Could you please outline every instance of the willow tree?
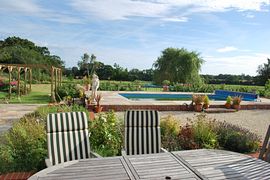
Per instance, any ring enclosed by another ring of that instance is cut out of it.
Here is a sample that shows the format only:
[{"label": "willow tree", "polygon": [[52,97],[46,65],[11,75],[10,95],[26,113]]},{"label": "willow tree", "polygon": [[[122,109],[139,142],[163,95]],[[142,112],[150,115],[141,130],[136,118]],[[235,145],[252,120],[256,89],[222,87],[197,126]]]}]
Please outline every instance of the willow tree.
[{"label": "willow tree", "polygon": [[201,82],[201,78],[200,77],[199,72],[204,61],[200,56],[200,54],[194,51],[189,52],[189,51],[183,48],[179,49],[180,48],[168,48],[164,50],[163,49],[161,56],[155,61],[153,65],[154,69],[154,81],[159,84],[164,80],[169,80],[170,82],[179,83],[192,83],[192,84]]}]

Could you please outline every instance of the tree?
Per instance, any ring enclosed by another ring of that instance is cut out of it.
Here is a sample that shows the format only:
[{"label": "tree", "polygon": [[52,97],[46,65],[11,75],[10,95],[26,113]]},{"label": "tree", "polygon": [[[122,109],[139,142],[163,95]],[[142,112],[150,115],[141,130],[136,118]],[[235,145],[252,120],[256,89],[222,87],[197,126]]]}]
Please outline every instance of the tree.
[{"label": "tree", "polygon": [[262,64],[264,65],[259,65],[258,68],[257,72],[259,77],[258,78],[259,81],[261,85],[263,85],[268,81],[266,80],[270,79],[270,60],[268,57],[267,60],[269,62]]},{"label": "tree", "polygon": [[169,82],[180,83],[197,83],[201,82],[201,77],[200,79],[199,73],[202,63],[204,62],[202,58],[199,56],[200,54],[194,51],[190,52],[183,48],[180,49],[176,48],[168,48],[162,51],[162,55],[157,59],[153,65],[154,69],[154,81],[159,84],[161,84],[164,79],[171,81]]},{"label": "tree", "polygon": [[4,40],[5,41],[0,41],[0,62],[2,63],[13,64],[11,63],[18,64],[40,64],[51,65],[55,66],[60,67],[64,65],[64,63],[61,59],[61,58],[55,55],[50,55],[50,52],[47,47],[41,47],[37,46],[32,42],[26,39],[22,39],[18,37],[9,37]]},{"label": "tree", "polygon": [[81,61],[78,62],[78,66],[83,75],[85,75],[86,72],[88,78],[89,76],[89,64],[90,56],[86,53],[85,52],[81,58]]}]

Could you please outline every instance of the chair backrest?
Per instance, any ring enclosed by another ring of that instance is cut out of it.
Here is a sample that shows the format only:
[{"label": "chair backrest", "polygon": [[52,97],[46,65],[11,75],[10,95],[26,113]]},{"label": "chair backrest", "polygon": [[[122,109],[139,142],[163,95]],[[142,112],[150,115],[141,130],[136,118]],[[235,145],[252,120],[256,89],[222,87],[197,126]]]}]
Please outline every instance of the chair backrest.
[{"label": "chair backrest", "polygon": [[85,112],[66,112],[62,113],[58,113],[50,114],[47,117],[47,135],[48,155],[52,165],[54,165],[68,161],[73,160],[88,158],[90,157],[90,146],[88,132],[88,120]]},{"label": "chair backrest", "polygon": [[270,140],[269,142],[270,134],[270,125],[269,125],[265,138],[263,143],[262,148],[259,155],[259,158],[268,162],[270,162]]},{"label": "chair backrest", "polygon": [[129,110],[125,112],[125,146],[126,154],[129,155],[142,154],[159,153],[161,148],[161,144],[160,123],[160,116],[158,111],[152,110]]}]

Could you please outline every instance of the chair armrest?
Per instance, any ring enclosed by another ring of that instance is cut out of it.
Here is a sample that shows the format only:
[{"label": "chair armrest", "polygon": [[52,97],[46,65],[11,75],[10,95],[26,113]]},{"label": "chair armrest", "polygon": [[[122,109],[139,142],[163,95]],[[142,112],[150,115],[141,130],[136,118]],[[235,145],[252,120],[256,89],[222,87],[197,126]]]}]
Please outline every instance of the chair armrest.
[{"label": "chair armrest", "polygon": [[98,154],[92,151],[90,151],[90,157],[93,158],[101,158],[103,157]]},{"label": "chair armrest", "polygon": [[45,163],[47,167],[51,167],[52,165],[51,161],[49,161],[51,160],[47,158],[46,160],[45,158]]},{"label": "chair armrest", "polygon": [[168,153],[168,151],[166,149],[162,148],[161,147],[161,152],[164,153]]}]

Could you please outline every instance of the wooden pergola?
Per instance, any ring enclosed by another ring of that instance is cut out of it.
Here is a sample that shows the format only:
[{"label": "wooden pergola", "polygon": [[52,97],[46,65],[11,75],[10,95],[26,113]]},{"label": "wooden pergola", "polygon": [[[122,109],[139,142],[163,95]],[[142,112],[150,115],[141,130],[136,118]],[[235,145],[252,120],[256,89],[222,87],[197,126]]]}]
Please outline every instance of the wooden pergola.
[{"label": "wooden pergola", "polygon": [[29,89],[31,92],[32,86],[32,69],[34,68],[38,68],[50,70],[51,80],[51,101],[54,102],[56,101],[55,96],[55,95],[57,92],[58,87],[61,86],[62,78],[62,69],[57,67],[44,65],[40,64],[0,64],[0,71],[7,69],[9,73],[9,98],[11,98],[11,91],[12,87],[11,83],[12,73],[14,70],[17,70],[17,80],[18,78],[17,85],[17,96],[20,97],[21,95],[20,88],[21,88],[20,84],[21,72],[24,72],[24,91],[27,95],[27,81],[29,85]]}]

